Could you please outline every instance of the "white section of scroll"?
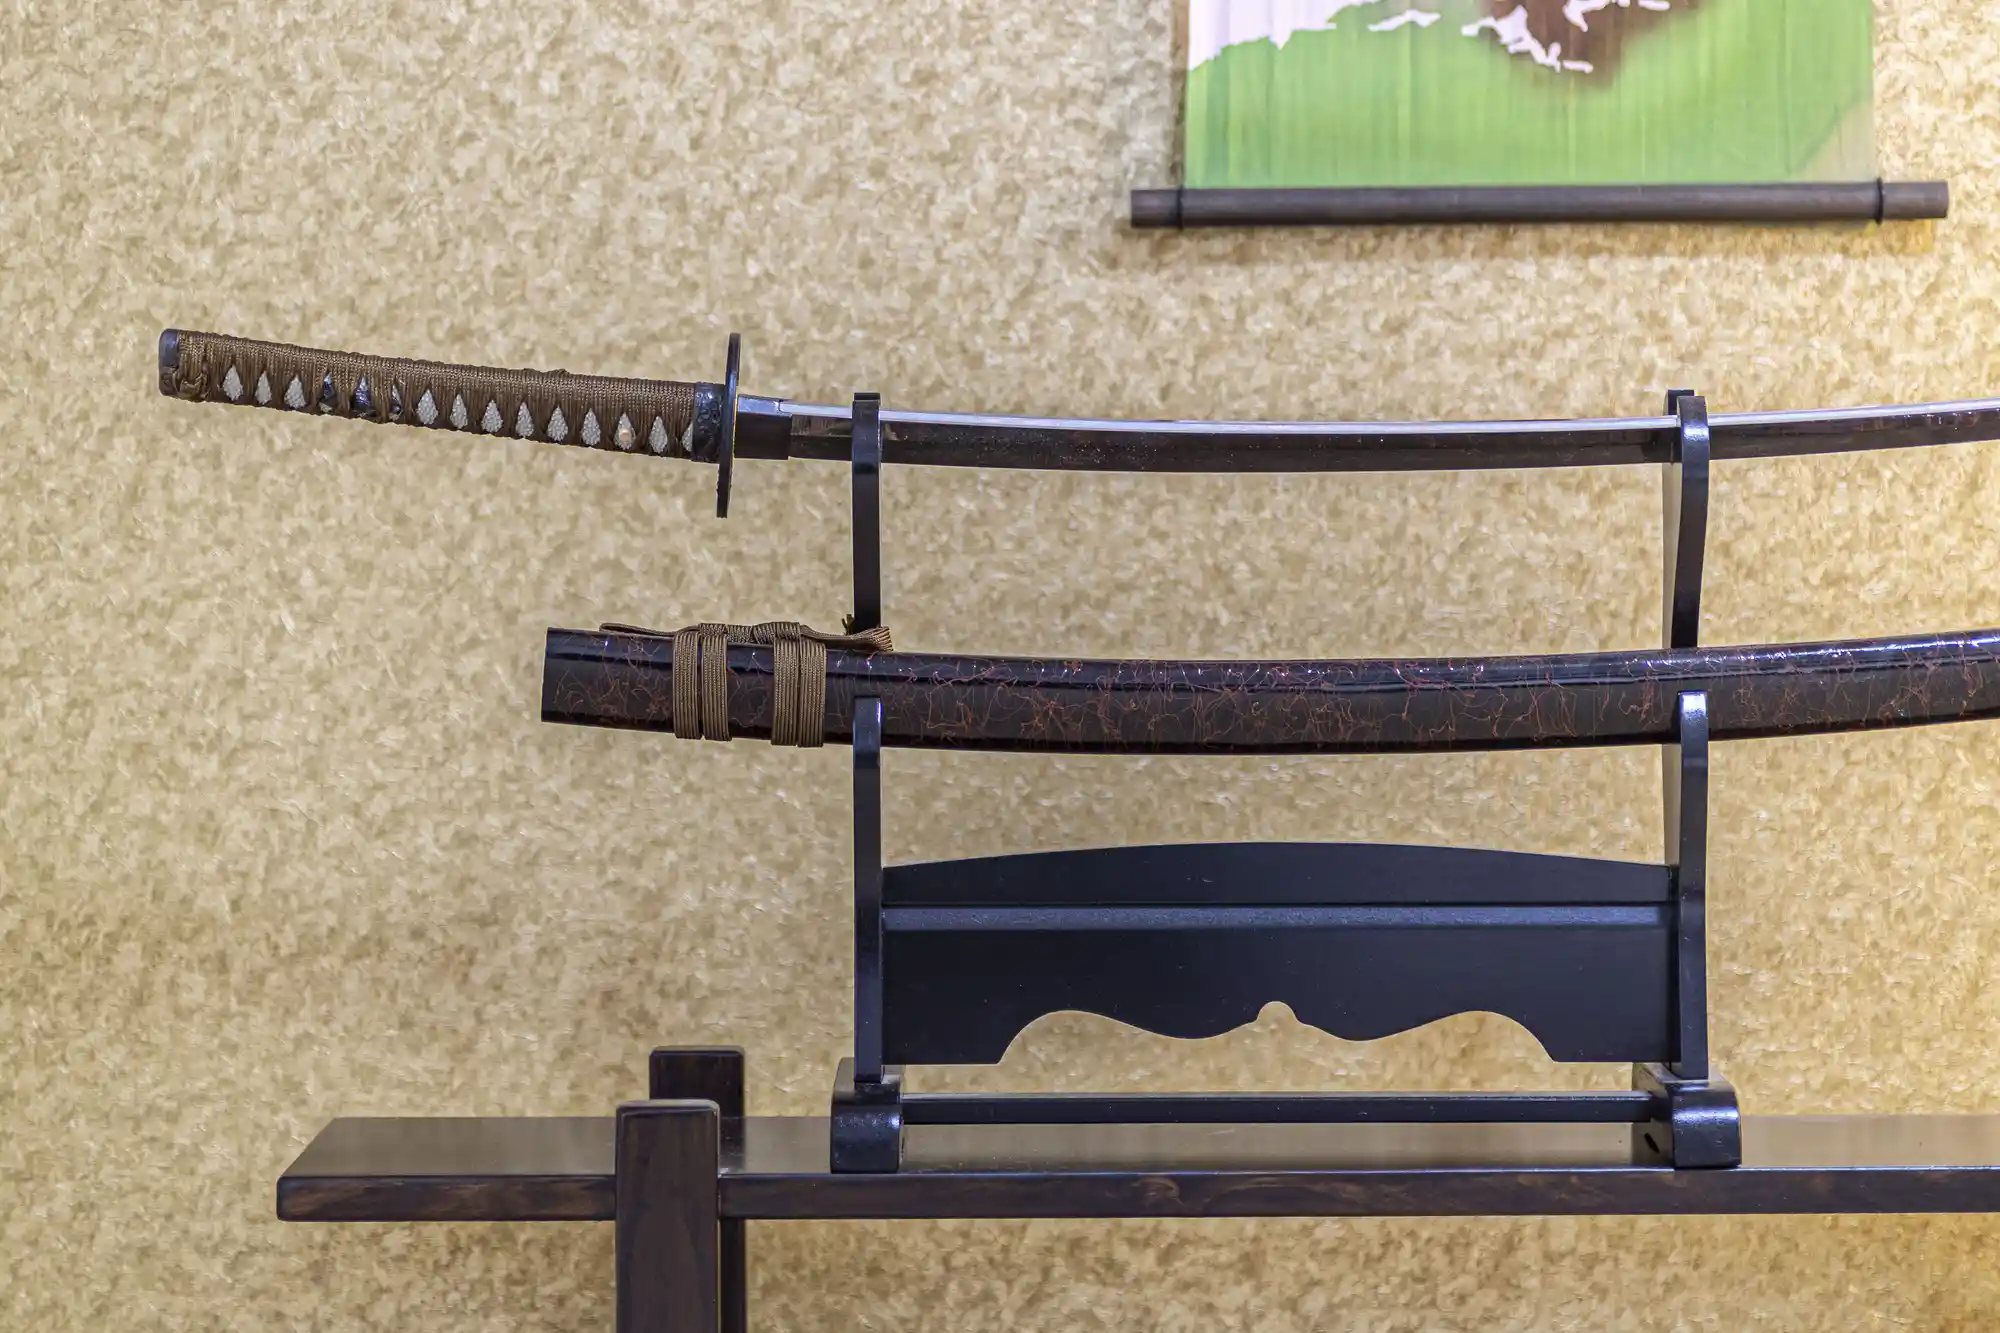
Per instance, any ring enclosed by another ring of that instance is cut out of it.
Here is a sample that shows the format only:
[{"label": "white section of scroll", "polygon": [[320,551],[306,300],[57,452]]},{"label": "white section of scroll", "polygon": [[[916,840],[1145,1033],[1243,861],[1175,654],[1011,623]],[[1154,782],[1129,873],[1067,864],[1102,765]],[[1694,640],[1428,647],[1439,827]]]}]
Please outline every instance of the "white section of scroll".
[{"label": "white section of scroll", "polygon": [[1189,70],[1199,66],[1229,46],[1260,40],[1270,40],[1281,49],[1297,31],[1330,30],[1343,10],[1381,4],[1385,0],[1189,0]]}]

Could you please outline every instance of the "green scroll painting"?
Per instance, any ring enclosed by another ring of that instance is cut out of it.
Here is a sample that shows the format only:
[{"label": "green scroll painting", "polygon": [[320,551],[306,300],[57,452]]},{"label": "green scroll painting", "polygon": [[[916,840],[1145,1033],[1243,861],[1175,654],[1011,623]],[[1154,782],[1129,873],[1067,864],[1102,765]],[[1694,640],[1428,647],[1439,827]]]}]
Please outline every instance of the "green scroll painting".
[{"label": "green scroll painting", "polygon": [[1189,69],[1186,97],[1185,185],[1191,188],[1609,184],[1854,180],[1874,178],[1872,0],[1418,0],[1189,0]]}]

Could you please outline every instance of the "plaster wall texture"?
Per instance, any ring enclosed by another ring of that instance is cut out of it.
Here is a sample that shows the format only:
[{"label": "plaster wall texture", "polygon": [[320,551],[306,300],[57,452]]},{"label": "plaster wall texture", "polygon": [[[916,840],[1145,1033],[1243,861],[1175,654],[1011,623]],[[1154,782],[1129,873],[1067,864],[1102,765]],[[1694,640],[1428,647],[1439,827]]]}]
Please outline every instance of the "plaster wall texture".
[{"label": "plaster wall texture", "polygon": [[[41,1330],[587,1330],[610,1324],[610,1237],[605,1227],[286,1227],[272,1217],[275,1175],[336,1114],[596,1114],[641,1091],[644,1051],[663,1040],[748,1046],[754,1113],[816,1111],[846,1037],[846,756],[551,728],[536,721],[541,635],[549,625],[791,617],[829,625],[844,607],[845,473],[819,464],[745,464],[729,522],[710,519],[711,472],[560,449],[182,405],[154,395],[153,335],[167,324],[416,356],[691,378],[715,375],[728,330],[746,334],[752,387],[828,399],[871,387],[906,405],[1035,412],[1411,418],[1647,412],[1668,386],[1700,386],[1720,411],[1974,396],[2000,387],[2000,9],[1927,0],[1879,4],[1881,157],[1888,175],[1953,179],[1954,220],[1892,229],[1592,229],[1133,234],[1121,222],[1125,190],[1173,179],[1178,50],[1172,6],[1145,0],[1062,6],[916,0],[442,0],[144,6],[11,0],[0,17],[0,891],[0,1326]],[[888,481],[888,616],[904,646],[1080,655],[1369,655],[1639,647],[1658,633],[1658,479],[1633,472],[1241,479],[894,473]],[[1606,1220],[788,1225],[753,1228],[753,1318],[767,1329],[1976,1330],[2000,1324],[1999,1223],[1987,1219]],[[1717,1058],[1755,1112],[1996,1110],[1997,733],[1971,727],[1722,748],[1714,763],[1713,990]],[[1442,759],[1130,762],[890,755],[889,853],[909,859],[1186,838],[1389,839],[1640,857],[1659,853],[1656,756],[1612,752]],[[2000,624],[2000,453],[1968,448],[1718,467],[1707,637],[1714,643],[1852,636]],[[1031,1029],[1000,1068],[929,1076],[930,1087],[1612,1086],[1618,1071],[1555,1068],[1508,1022],[1468,1016],[1367,1046],[1336,1042],[1271,1009],[1252,1029],[1190,1045],[1064,1016]]]}]

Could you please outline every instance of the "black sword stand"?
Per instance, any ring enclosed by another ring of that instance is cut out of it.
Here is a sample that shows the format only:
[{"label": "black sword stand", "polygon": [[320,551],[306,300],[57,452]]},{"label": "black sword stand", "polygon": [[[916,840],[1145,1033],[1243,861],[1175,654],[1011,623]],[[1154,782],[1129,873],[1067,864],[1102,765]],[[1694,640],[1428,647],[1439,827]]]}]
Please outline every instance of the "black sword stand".
[{"label": "black sword stand", "polygon": [[[1705,917],[1708,739],[1706,695],[1690,692],[1678,700],[1678,741],[1664,753],[1665,865],[1647,865],[1490,851],[1382,846],[1245,844],[1095,850],[892,867],[882,865],[881,701],[858,698],[854,713],[855,1047],[837,1072],[831,1107],[830,1166],[835,1173],[897,1173],[906,1126],[1003,1124],[1510,1123],[1631,1123],[1635,1160],[1685,1168],[1733,1167],[1742,1161],[1736,1094],[1710,1072],[1707,1039]],[[996,1063],[1019,1031],[1047,1013],[1083,1009],[1174,1037],[1213,1036],[1252,1020],[1269,1000],[1285,1000],[1302,1020],[1352,1040],[1379,1037],[1465,1011],[1490,1010],[1521,1021],[1557,1060],[1633,1063],[1631,1092],[1181,1095],[916,1095],[902,1091],[904,1065]],[[1666,644],[1696,645],[1708,501],[1709,434],[1704,400],[1680,390],[1668,399],[1679,430],[1665,485]],[[880,624],[880,399],[861,394],[853,406],[854,629]]]}]

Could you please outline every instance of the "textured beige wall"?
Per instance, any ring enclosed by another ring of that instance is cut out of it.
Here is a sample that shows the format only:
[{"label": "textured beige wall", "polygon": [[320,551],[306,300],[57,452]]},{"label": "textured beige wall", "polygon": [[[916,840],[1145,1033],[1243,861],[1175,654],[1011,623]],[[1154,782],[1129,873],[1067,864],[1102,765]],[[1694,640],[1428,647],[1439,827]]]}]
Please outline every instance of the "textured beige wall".
[{"label": "textured beige wall", "polygon": [[[813,1111],[845,1037],[845,759],[544,727],[535,720],[542,629],[609,618],[836,617],[843,605],[844,474],[825,465],[746,465],[730,522],[709,519],[711,473],[562,450],[190,407],[153,396],[152,336],[168,323],[389,352],[630,373],[710,375],[739,327],[757,388],[992,410],[1388,417],[1632,412],[1682,383],[1731,408],[1853,404],[1994,391],[2000,321],[2000,10],[1944,0],[1882,0],[1880,120],[1885,171],[1954,180],[1958,216],[1935,229],[1434,231],[1136,236],[1119,224],[1126,189],[1172,179],[1175,110],[1170,5],[764,0],[143,5],[11,0],[0,23],[0,1327],[27,1329],[587,1330],[609,1327],[609,1233],[598,1227],[282,1227],[271,1215],[274,1177],[337,1113],[597,1113],[638,1092],[648,1045],[666,1039],[748,1045],[756,1112]],[[1631,647],[1655,634],[1657,481],[1634,474],[1244,480],[897,474],[889,480],[889,616],[906,646],[1084,654],[1365,654]],[[768,1329],[1988,1329],[2000,1322],[1992,1221],[1835,1219],[772,1226],[753,1231],[755,1320]],[[1718,1055],[1754,1110],[1994,1110],[1999,732],[1975,727],[1726,748],[1716,759],[1714,996]],[[1658,850],[1652,754],[1335,761],[1060,761],[891,755],[891,853],[909,858],[1177,838],[1379,838],[1644,856]],[[1708,634],[1725,642],[2000,624],[2000,454],[1970,448],[1720,469]],[[1468,1017],[1367,1047],[1327,1039],[1272,1011],[1252,1030],[1189,1046],[1063,1017],[955,1085],[1091,1087],[1585,1084],[1617,1073],[1552,1069],[1518,1028]]]}]

